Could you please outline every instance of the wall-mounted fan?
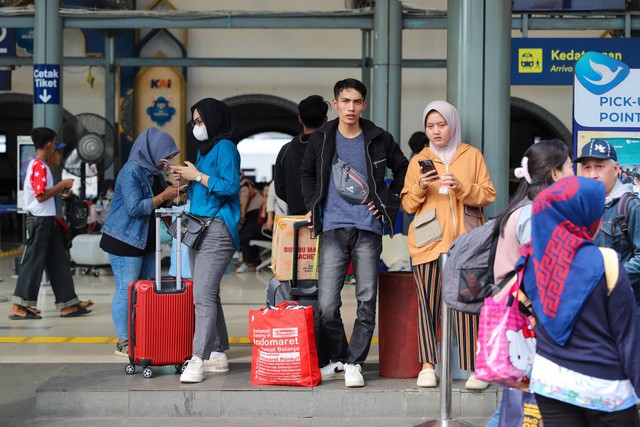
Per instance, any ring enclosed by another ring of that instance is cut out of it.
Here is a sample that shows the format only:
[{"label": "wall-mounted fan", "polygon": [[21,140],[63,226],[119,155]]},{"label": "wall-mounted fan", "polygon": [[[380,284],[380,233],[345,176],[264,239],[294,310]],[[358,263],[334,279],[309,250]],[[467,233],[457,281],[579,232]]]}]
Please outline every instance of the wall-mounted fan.
[{"label": "wall-mounted fan", "polygon": [[97,188],[98,182],[104,179],[104,171],[113,164],[116,134],[114,128],[104,117],[90,113],[82,113],[65,122],[63,127],[62,140],[66,145],[63,156],[64,160],[63,165],[65,171],[79,179],[80,198],[84,200],[87,195],[87,184],[95,186],[95,191],[91,191],[91,196],[97,196]]}]

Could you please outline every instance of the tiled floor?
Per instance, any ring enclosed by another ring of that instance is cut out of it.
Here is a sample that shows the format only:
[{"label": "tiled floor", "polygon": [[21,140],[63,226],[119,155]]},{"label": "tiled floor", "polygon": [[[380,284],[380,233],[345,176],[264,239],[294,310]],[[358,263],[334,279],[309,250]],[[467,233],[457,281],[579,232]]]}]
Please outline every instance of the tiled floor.
[{"label": "tiled floor", "polygon": [[[78,274],[74,275],[76,292],[81,299],[92,299],[95,303],[91,314],[75,318],[61,318],[54,306],[54,299],[50,286],[41,287],[38,299],[38,306],[42,311],[43,320],[12,320],[8,318],[10,302],[0,303],[0,363],[112,363],[124,360],[114,354],[116,340],[111,317],[111,301],[115,287],[112,275],[109,268],[100,270],[100,276]],[[272,275],[266,268],[259,273],[234,274],[234,272],[224,277],[222,284],[222,300],[232,345],[228,354],[231,364],[235,361],[249,362],[251,349],[248,343],[248,310],[264,306],[266,287]],[[16,255],[0,256],[0,275],[4,280],[0,285],[0,295],[10,297],[15,287],[14,260]],[[354,286],[346,285],[343,291],[343,317],[348,336],[352,327],[355,314]],[[377,363],[378,347],[373,345],[368,361]]]}]

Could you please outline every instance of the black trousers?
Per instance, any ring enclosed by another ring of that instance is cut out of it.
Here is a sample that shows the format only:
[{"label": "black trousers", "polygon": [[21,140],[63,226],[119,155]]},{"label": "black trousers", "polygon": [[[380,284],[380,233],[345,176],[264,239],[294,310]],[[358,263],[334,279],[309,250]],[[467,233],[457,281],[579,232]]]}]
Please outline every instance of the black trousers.
[{"label": "black trousers", "polygon": [[246,221],[239,233],[239,239],[240,247],[244,263],[258,265],[260,262],[260,250],[258,247],[249,245],[250,240],[268,240],[268,238],[261,233],[262,226],[258,224],[259,210],[252,210],[254,211],[247,212],[245,216]]},{"label": "black trousers", "polygon": [[543,396],[535,393],[535,396],[545,427],[636,427],[640,426],[640,421],[637,409],[635,405],[627,409],[614,412],[607,412],[589,409],[573,405]]},{"label": "black trousers", "polygon": [[65,243],[65,238],[63,230],[57,223],[54,217],[41,217],[29,215],[27,219],[27,240],[12,301],[14,303],[26,307],[32,307],[36,306],[43,271],[46,270],[55,298],[56,309],[61,309],[77,305],[80,301],[75,292],[73,278],[71,273],[69,255]]}]

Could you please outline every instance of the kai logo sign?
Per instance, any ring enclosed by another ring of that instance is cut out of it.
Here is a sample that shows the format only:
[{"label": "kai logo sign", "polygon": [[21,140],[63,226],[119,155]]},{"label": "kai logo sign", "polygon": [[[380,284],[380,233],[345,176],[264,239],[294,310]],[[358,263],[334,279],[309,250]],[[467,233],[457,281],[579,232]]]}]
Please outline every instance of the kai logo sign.
[{"label": "kai logo sign", "polygon": [[543,49],[539,48],[519,48],[518,51],[518,73],[542,73],[543,69]]},{"label": "kai logo sign", "polygon": [[171,79],[151,79],[150,82],[150,88],[153,89],[170,89],[172,84]]},{"label": "kai logo sign", "polygon": [[606,55],[595,52],[588,52],[579,59],[576,65],[575,75],[581,84],[590,92],[596,95],[601,95],[608,92],[617,86],[626,79],[630,72],[629,66],[622,62],[612,58]]}]

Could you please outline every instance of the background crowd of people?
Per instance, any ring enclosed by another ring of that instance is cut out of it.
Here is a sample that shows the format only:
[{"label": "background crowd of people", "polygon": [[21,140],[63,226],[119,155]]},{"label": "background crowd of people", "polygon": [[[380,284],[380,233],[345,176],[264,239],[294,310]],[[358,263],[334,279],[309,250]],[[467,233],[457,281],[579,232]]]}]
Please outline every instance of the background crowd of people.
[{"label": "background crowd of people", "polygon": [[[408,243],[418,302],[418,360],[423,364],[417,378],[417,387],[436,387],[442,287],[438,257],[447,252],[457,237],[485,223],[482,209],[497,198],[482,152],[462,141],[458,109],[445,101],[432,101],[423,109],[421,129],[409,139],[412,155],[408,161],[391,134],[361,116],[367,105],[367,88],[359,80],[349,78],[336,82],[331,102],[339,117],[328,122],[329,103],[317,94],[307,97],[298,104],[301,132],[278,153],[272,183],[256,183],[243,176],[231,112],[225,103],[208,97],[191,106],[193,134],[198,147],[196,161],[172,164],[178,150],[172,136],[153,127],[140,134],[117,178],[100,245],[108,254],[116,281],[111,313],[117,337],[116,354],[128,357],[127,298],[129,283],[155,274],[155,208],[188,200],[190,214],[212,219],[198,248],[189,250],[189,265],[193,281],[195,324],[192,355],[179,380],[187,384],[203,381],[206,372],[227,372],[229,341],[221,297],[221,281],[236,251],[242,252],[242,262],[235,273],[251,272],[260,262],[258,249],[249,241],[269,238],[277,215],[303,215],[319,239],[318,293],[321,345],[319,361],[323,380],[344,379],[346,387],[364,387],[363,366],[368,356],[376,322],[378,272],[383,233],[392,235],[399,210],[409,214]],[[546,426],[575,425],[640,425],[635,405],[640,391],[640,228],[638,189],[640,174],[621,169],[614,147],[604,139],[593,139],[572,159],[568,146],[560,140],[543,140],[529,147],[514,172],[520,186],[496,219],[497,253],[493,267],[496,284],[512,271],[520,271],[536,324],[537,350],[530,382]],[[56,220],[56,199],[73,185],[72,179],[54,183],[49,167],[59,165],[61,148],[52,129],[36,128],[32,134],[37,156],[29,165],[24,184],[29,236],[10,310],[10,319],[41,319],[36,303],[42,271],[47,270],[62,318],[89,314],[92,301],[81,301],[75,294],[60,221]],[[475,352],[478,333],[478,315],[454,311],[459,367],[471,373],[464,387],[477,391],[489,385],[475,377]],[[349,341],[343,323],[341,293],[350,267],[355,277],[356,318]],[[615,281],[609,284],[600,247],[615,249],[620,259]],[[359,184],[359,197],[348,194],[342,174]],[[574,163],[581,177],[574,177]],[[176,184],[166,182],[170,174]]]}]

